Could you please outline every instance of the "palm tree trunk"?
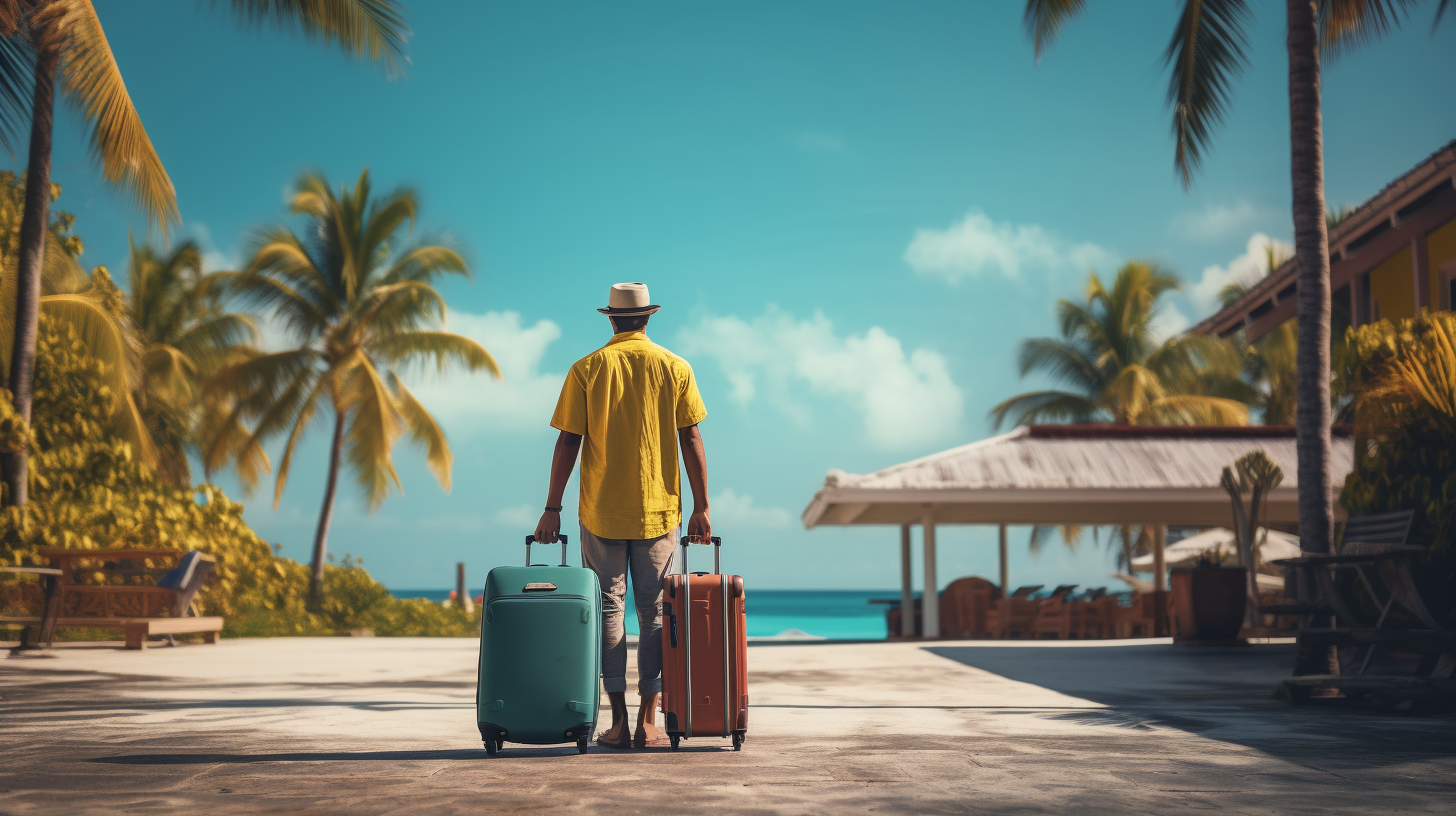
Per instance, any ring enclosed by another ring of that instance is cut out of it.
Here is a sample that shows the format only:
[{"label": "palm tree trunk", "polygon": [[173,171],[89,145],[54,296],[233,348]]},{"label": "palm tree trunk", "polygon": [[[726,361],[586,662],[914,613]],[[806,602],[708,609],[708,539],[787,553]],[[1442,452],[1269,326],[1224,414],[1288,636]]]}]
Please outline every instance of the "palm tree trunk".
[{"label": "palm tree trunk", "polygon": [[[41,274],[49,218],[51,153],[54,106],[55,74],[59,52],[53,47],[39,46],[37,57],[32,112],[32,131],[30,141],[23,216],[19,238],[14,339],[8,375],[8,384],[16,411],[29,423],[31,416]],[[28,499],[28,465],[27,450],[4,453],[0,461],[11,505],[24,507]],[[37,32],[37,42],[45,42],[44,32]]]},{"label": "palm tree trunk", "polygon": [[311,574],[308,597],[308,605],[316,612],[321,605],[323,597],[323,577],[328,535],[335,499],[344,438],[345,418],[343,412],[336,412],[336,423],[331,446],[329,467],[324,497],[317,528],[311,564]]},{"label": "palm tree trunk", "polygon": [[[1297,395],[1296,420],[1298,495],[1301,547],[1306,552],[1326,554],[1333,550],[1333,510],[1330,493],[1330,319],[1331,301],[1329,256],[1323,185],[1320,57],[1317,24],[1317,0],[1287,0],[1292,190],[1292,209],[1298,278],[1297,315]],[[1296,657],[1295,673],[1338,674],[1338,659],[1333,647],[1300,649]]]}]

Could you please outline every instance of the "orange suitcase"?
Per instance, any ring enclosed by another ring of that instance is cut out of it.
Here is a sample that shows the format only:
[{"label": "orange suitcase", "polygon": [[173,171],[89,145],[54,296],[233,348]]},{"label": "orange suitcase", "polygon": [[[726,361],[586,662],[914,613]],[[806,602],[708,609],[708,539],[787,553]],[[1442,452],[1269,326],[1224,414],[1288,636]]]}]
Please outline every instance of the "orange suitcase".
[{"label": "orange suitcase", "polygon": [[687,573],[688,540],[682,538],[682,573],[669,573],[664,579],[663,608],[663,684],[662,701],[666,729],[673,749],[677,750],[681,739],[707,736],[732,739],[733,749],[739,751],[746,737],[748,712],[745,595],[742,576],[720,574],[721,539],[713,536],[714,573]]}]

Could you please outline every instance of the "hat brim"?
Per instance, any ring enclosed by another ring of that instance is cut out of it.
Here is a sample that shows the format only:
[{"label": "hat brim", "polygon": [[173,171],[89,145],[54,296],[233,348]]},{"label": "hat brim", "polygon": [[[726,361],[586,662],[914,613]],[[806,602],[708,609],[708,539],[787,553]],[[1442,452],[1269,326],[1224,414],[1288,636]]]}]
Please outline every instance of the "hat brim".
[{"label": "hat brim", "polygon": [[603,307],[596,309],[599,313],[610,316],[641,316],[654,314],[661,308],[660,305],[650,305],[645,307],[627,308],[620,309],[609,307]]}]

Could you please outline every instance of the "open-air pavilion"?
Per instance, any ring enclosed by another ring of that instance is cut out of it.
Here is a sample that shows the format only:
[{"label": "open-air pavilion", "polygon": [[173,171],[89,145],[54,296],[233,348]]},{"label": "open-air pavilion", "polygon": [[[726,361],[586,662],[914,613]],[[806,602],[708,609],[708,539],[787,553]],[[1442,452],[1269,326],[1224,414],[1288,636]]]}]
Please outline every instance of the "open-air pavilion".
[{"label": "open-air pavilion", "polygon": [[[1298,522],[1295,432],[1291,426],[1173,427],[1090,425],[1034,425],[863,475],[831,470],[801,517],[806,528],[830,525],[899,525],[902,609],[912,610],[911,526],[923,525],[924,597],[936,594],[936,527],[947,523],[999,526],[999,574],[1002,594],[1008,593],[1007,530],[1008,525],[1153,525],[1154,582],[1161,597],[1167,582],[1163,552],[1167,526],[1196,527],[1228,526],[1231,519],[1230,497],[1220,485],[1222,470],[1250,451],[1262,450],[1284,473],[1283,483],[1267,495],[1267,525],[1293,528]],[[1330,473],[1335,496],[1353,465],[1353,443],[1348,434],[1335,433]],[[922,631],[929,637],[940,631],[937,603],[924,603]],[[1160,597],[1154,607],[1159,611],[1159,634],[1166,634],[1166,600]],[[901,615],[902,636],[913,635],[913,615]]]}]

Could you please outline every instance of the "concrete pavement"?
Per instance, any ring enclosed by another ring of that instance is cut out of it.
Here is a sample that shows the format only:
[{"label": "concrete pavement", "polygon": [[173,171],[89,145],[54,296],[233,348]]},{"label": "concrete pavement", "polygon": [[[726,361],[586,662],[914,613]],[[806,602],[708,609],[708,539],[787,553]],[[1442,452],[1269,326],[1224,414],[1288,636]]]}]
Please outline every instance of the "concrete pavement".
[{"label": "concrete pavement", "polygon": [[1289,707],[1271,695],[1292,661],[1289,646],[1194,650],[1148,641],[1019,644],[974,642],[765,645],[750,648],[752,710],[749,742],[738,754],[723,740],[690,740],[681,753],[508,747],[494,760],[480,752],[472,705],[476,646],[471,639],[253,639],[128,653],[111,648],[60,648],[52,659],[18,658],[0,662],[0,814],[196,813],[574,813],[1034,813],[1119,814],[1223,810],[1239,813],[1451,813],[1456,799],[1456,720]]}]

